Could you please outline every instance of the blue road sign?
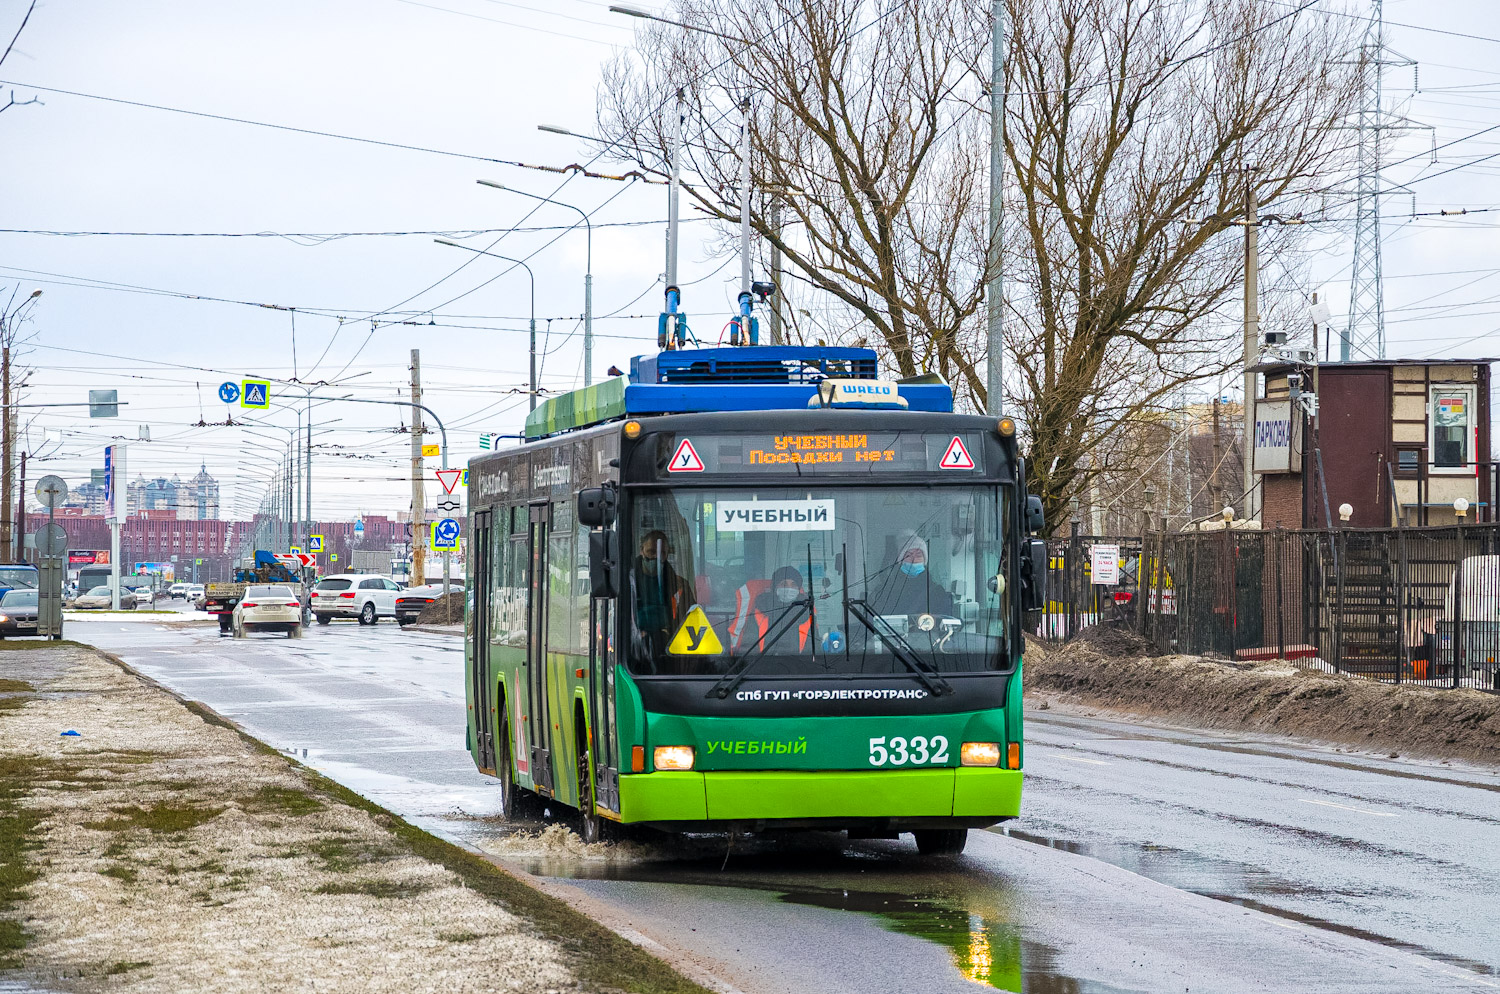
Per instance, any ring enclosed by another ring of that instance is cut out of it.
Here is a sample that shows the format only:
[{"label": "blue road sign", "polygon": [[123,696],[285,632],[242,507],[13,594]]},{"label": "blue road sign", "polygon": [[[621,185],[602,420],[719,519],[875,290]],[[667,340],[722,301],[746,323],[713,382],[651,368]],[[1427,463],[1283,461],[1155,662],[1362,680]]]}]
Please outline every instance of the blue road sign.
[{"label": "blue road sign", "polygon": [[218,389],[218,395],[221,401],[227,404],[232,404],[236,402],[240,395],[240,390],[239,385],[231,381],[222,383]]},{"label": "blue road sign", "polygon": [[243,381],[241,401],[241,406],[245,408],[252,408],[265,409],[269,407],[269,382],[262,380],[247,379]]},{"label": "blue road sign", "polygon": [[452,518],[444,518],[432,523],[432,548],[436,550],[452,550],[457,548],[460,530],[459,522]]}]

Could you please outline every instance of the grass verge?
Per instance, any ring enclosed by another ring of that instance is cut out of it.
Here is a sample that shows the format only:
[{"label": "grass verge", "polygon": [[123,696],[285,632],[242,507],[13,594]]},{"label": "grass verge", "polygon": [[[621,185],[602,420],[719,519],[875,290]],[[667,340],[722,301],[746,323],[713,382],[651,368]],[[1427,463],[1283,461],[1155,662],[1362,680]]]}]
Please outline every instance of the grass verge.
[{"label": "grass verge", "polygon": [[10,916],[16,903],[24,897],[25,887],[39,876],[28,864],[27,853],[38,845],[36,832],[40,819],[39,815],[22,807],[21,802],[31,781],[46,773],[33,758],[0,757],[0,970],[15,969],[20,963],[20,954],[30,937],[19,921]]},{"label": "grass verge", "polygon": [[[208,723],[235,732],[251,749],[280,758],[300,772],[315,804],[324,799],[365,811],[391,835],[395,844],[413,856],[440,865],[460,878],[466,887],[531,923],[537,935],[558,945],[583,989],[632,994],[710,994],[708,989],[683,977],[671,966],[563,902],[533,888],[480,855],[431,835],[364,797],[260,741],[201,702],[189,700],[145,676],[114,655],[98,653],[142,681],[167,693]],[[383,854],[335,846],[316,853],[330,870],[352,871]],[[354,881],[349,886],[359,888],[366,882]]]}]

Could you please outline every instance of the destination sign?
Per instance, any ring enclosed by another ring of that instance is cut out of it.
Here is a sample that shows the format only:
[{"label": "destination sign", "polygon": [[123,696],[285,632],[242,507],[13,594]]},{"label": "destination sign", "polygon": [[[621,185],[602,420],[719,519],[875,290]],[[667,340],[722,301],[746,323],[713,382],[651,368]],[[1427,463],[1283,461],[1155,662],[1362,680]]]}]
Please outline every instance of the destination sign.
[{"label": "destination sign", "polygon": [[663,434],[658,440],[658,467],[663,476],[683,477],[682,467],[691,468],[694,474],[811,475],[906,473],[944,470],[981,471],[984,447],[978,433],[871,432],[867,433],[763,433],[738,435]]}]

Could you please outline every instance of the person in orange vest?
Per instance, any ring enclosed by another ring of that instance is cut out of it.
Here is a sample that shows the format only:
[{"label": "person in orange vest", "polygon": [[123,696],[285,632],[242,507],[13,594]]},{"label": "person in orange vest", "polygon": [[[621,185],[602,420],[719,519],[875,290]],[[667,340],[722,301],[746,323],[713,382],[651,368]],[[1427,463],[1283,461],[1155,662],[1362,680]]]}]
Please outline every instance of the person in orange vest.
[{"label": "person in orange vest", "polygon": [[[748,581],[736,591],[736,616],[730,627],[732,652],[743,652],[754,646],[766,651],[765,639],[774,619],[780,617],[790,604],[807,595],[800,572],[790,565],[777,568],[769,582],[757,580]],[[799,636],[798,653],[808,651],[814,619],[807,613],[797,626]],[[786,653],[788,641],[785,633],[769,651]]]}]

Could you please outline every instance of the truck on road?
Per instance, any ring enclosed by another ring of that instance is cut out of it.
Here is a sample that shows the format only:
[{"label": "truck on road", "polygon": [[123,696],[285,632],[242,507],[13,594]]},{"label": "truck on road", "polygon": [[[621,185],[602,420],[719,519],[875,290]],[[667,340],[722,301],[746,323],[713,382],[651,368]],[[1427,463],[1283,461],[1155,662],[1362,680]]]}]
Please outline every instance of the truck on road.
[{"label": "truck on road", "polygon": [[264,550],[256,550],[253,560],[247,560],[234,570],[234,581],[208,583],[205,592],[204,611],[217,616],[221,635],[232,634],[233,612],[250,584],[282,583],[292,585],[300,590],[302,580],[295,572],[275,558],[274,554]]}]

